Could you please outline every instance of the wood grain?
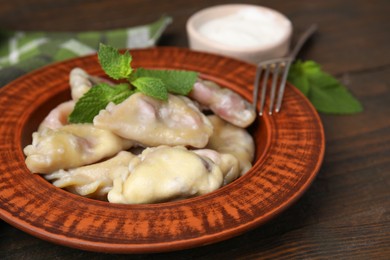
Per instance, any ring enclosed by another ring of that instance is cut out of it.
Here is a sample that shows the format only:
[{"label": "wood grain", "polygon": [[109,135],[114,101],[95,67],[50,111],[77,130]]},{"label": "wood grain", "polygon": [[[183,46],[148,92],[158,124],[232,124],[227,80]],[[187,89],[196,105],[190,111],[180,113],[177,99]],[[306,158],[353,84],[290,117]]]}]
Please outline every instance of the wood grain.
[{"label": "wood grain", "polygon": [[[317,1],[248,0],[243,2],[263,5],[279,10],[291,19],[297,33],[313,22],[319,23],[319,32],[305,49],[300,57],[317,61],[329,72],[338,77],[363,104],[365,111],[357,115],[347,116],[321,115],[326,137],[326,150],[323,164],[317,177],[310,188],[293,206],[262,226],[239,236],[216,244],[176,252],[127,256],[93,253],[61,246],[39,239],[0,221],[0,259],[9,259],[117,259],[288,259],[389,259],[390,245],[390,144],[389,140],[390,126],[389,116],[390,106],[390,53],[388,49],[390,41],[388,17],[390,6],[388,0],[358,1],[321,0]],[[0,1],[0,26],[6,29],[71,31],[78,30],[109,29],[136,25],[156,20],[162,13],[170,14],[174,20],[160,41],[159,45],[187,46],[185,23],[189,16],[199,9],[216,4],[238,2],[217,0],[165,0],[153,1],[119,0],[114,4],[108,0],[86,1],[60,0],[56,1],[42,0],[29,1],[25,0]]]}]

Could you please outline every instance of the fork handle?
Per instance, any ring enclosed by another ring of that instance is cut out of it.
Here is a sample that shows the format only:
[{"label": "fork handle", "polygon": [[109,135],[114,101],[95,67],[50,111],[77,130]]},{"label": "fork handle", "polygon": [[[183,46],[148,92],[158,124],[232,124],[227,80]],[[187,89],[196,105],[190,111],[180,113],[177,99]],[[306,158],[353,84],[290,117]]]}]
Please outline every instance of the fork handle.
[{"label": "fork handle", "polygon": [[312,24],[300,37],[298,41],[291,52],[289,56],[293,59],[295,59],[297,55],[303,46],[306,42],[308,38],[312,37],[311,36],[318,28],[317,24]]}]

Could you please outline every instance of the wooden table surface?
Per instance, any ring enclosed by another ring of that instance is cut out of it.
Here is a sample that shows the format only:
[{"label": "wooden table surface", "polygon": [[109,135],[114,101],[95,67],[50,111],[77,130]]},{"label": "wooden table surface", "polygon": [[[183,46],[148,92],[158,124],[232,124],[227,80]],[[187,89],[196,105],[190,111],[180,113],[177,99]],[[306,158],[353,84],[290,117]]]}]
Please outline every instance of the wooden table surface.
[{"label": "wooden table surface", "polygon": [[[314,183],[298,202],[268,223],[242,235],[219,243],[189,250],[149,255],[119,255],[114,258],[135,259],[321,259],[390,259],[390,86],[390,2],[386,0],[353,0],[294,1],[270,0],[242,2],[271,7],[287,15],[292,21],[297,33],[314,21],[321,27],[311,45],[302,53],[301,58],[314,60],[322,65],[323,69],[340,79],[363,104],[365,112],[348,116],[321,115],[326,135],[326,153],[322,167]],[[7,29],[63,31],[72,30],[93,30],[119,28],[152,22],[165,13],[173,17],[173,22],[164,34],[159,45],[188,47],[185,24],[190,15],[202,8],[218,4],[240,2],[216,0],[125,0],[111,1],[37,0],[33,1],[23,0],[0,0],[0,26]],[[109,259],[115,256],[98,253],[87,252],[52,244],[29,235],[0,220],[0,259]]]}]

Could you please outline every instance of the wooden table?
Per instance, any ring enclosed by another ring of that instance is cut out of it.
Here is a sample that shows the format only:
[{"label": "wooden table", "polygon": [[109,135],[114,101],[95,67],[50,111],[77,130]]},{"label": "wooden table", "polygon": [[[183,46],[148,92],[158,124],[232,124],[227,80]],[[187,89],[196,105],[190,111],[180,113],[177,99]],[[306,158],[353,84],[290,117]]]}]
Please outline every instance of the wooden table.
[{"label": "wooden table", "polygon": [[[314,22],[319,24],[320,30],[309,48],[305,50],[301,58],[314,60],[322,65],[324,69],[342,81],[364,106],[364,113],[348,116],[321,115],[325,129],[326,139],[326,152],[322,168],[312,186],[298,202],[280,215],[266,224],[240,236],[216,244],[188,250],[160,254],[131,256],[137,259],[264,259],[341,259],[390,259],[390,76],[390,2],[386,0],[372,0],[345,1],[333,0],[313,1],[309,0],[299,1],[265,0],[243,2],[267,6],[278,10],[290,17],[297,32]],[[14,0],[10,1],[0,0],[0,26],[9,29],[34,30],[78,30],[107,29],[133,26],[154,21],[164,13],[173,17],[173,21],[161,40],[160,45],[187,46],[185,23],[191,14],[204,7],[235,1],[209,0],[146,0],[142,1],[132,0],[105,1],[39,0],[32,1]],[[31,236],[0,220],[0,259],[110,259],[112,255],[81,251],[52,244]],[[130,258],[122,255],[114,258]]]}]

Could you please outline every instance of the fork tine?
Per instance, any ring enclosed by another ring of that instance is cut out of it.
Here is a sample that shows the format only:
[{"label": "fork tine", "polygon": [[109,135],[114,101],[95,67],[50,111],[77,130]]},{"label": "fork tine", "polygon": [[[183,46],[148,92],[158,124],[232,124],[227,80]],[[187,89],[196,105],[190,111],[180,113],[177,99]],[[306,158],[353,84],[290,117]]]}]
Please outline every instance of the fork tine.
[{"label": "fork tine", "polygon": [[281,67],[281,63],[277,62],[279,63],[275,63],[275,66],[272,77],[272,82],[270,96],[269,114],[269,115],[273,115],[272,114],[275,98],[276,88],[279,75],[280,67]]},{"label": "fork tine", "polygon": [[292,59],[289,59],[286,63],[283,71],[281,81],[279,87],[278,94],[275,111],[277,113],[280,111],[282,103],[285,87],[287,79],[287,78],[292,61]]},{"label": "fork tine", "polygon": [[262,72],[262,68],[261,64],[259,64],[256,71],[254,86],[252,102],[253,102],[253,109],[256,110],[258,97],[259,85],[260,80]]},{"label": "fork tine", "polygon": [[263,114],[263,113],[265,102],[267,86],[270,70],[270,64],[267,64],[265,70],[265,71],[262,82],[261,93],[260,105],[259,114],[261,117]]}]

